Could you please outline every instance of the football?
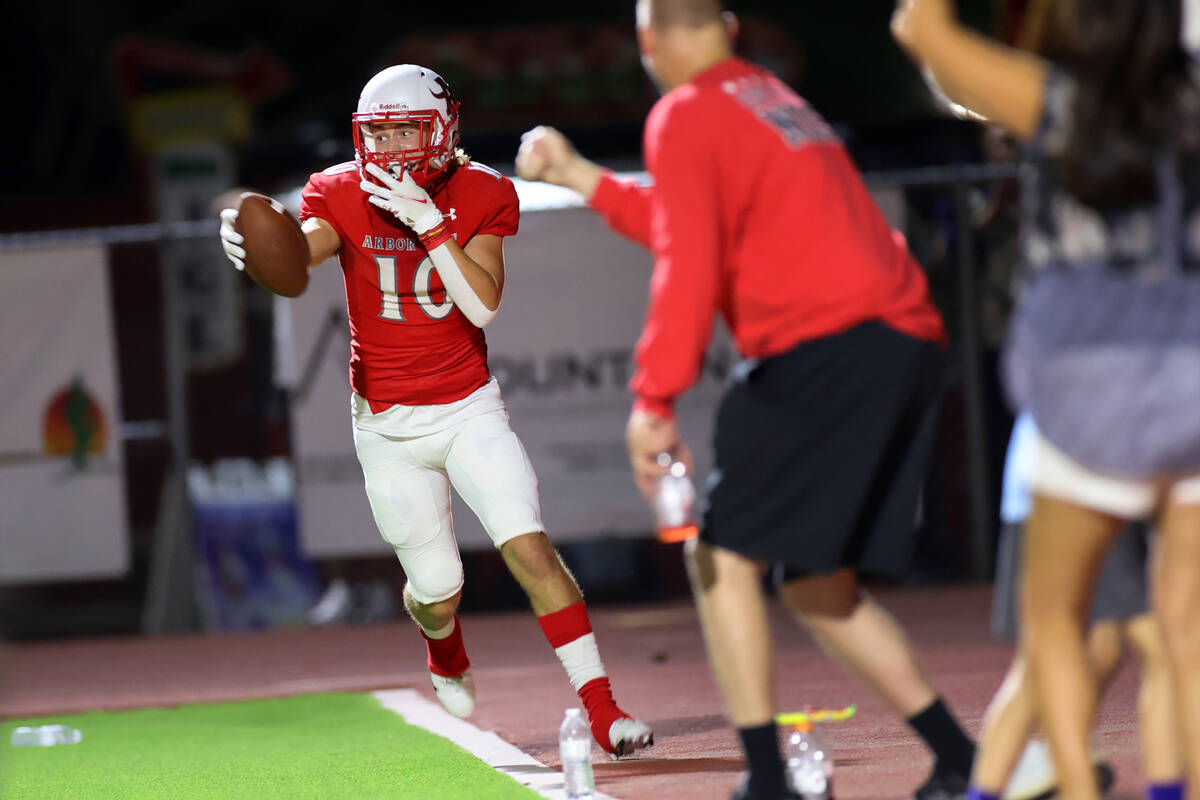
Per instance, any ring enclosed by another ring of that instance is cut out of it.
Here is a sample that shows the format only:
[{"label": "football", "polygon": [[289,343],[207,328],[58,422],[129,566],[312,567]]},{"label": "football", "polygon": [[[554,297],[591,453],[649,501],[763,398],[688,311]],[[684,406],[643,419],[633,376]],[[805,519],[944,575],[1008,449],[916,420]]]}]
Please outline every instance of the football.
[{"label": "football", "polygon": [[245,192],[240,195],[237,206],[238,214],[235,228],[245,239],[242,245],[246,251],[245,271],[255,282],[274,293],[287,297],[297,297],[306,289],[308,282],[309,247],[298,221],[284,206],[274,199],[258,193]]}]

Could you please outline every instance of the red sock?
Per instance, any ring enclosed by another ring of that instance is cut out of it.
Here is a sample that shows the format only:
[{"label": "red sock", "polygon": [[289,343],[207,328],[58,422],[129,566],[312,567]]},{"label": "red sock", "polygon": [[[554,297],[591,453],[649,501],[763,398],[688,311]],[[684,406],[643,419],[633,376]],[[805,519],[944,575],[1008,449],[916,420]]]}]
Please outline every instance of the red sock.
[{"label": "red sock", "polygon": [[538,621],[547,639],[553,648],[557,649],[591,633],[592,629],[584,601],[581,600],[558,611],[537,617]]},{"label": "red sock", "polygon": [[612,695],[609,679],[604,672],[584,602],[582,600],[559,611],[542,616],[538,620],[548,641],[554,649],[582,700],[589,720],[594,739],[605,751],[614,752],[607,733],[616,719],[631,717],[617,706]]},{"label": "red sock", "polygon": [[609,730],[616,720],[631,716],[617,706],[613,697],[609,677],[600,677],[587,683],[578,692],[584,704],[594,739],[606,752],[616,752],[609,739]]},{"label": "red sock", "polygon": [[445,677],[456,677],[463,674],[469,667],[470,663],[465,651],[461,627],[457,615],[453,618],[454,630],[450,635],[442,639],[432,639],[418,626],[427,645],[428,657],[427,661],[429,670],[433,673]]}]

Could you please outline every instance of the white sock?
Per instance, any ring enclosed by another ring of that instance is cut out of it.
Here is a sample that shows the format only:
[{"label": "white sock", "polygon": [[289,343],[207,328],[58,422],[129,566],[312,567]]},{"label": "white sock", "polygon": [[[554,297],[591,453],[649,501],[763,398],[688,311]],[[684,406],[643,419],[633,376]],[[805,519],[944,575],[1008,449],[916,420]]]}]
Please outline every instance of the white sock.
[{"label": "white sock", "polygon": [[589,682],[597,678],[605,677],[606,673],[600,658],[594,634],[589,633],[555,649],[555,652],[567,673],[570,681],[576,691]]}]

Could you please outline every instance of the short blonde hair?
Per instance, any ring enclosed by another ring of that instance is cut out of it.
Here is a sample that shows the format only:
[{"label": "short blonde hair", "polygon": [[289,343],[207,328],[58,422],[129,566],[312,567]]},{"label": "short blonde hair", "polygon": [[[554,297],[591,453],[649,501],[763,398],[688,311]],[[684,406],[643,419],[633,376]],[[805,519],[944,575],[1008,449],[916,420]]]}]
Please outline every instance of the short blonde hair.
[{"label": "short blonde hair", "polygon": [[699,28],[710,24],[722,22],[722,16],[725,10],[721,0],[638,0],[639,21],[642,21],[644,14],[648,17],[645,21],[654,28],[663,28],[677,26],[692,28]]}]

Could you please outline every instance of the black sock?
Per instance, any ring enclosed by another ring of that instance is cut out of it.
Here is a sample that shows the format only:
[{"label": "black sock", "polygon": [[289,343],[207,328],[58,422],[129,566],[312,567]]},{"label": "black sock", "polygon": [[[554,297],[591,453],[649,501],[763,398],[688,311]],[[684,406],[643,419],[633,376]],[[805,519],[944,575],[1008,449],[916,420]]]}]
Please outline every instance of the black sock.
[{"label": "black sock", "polygon": [[924,741],[933,752],[936,759],[934,771],[943,774],[969,775],[976,748],[939,697],[930,706],[907,720],[908,724]]},{"label": "black sock", "polygon": [[760,726],[738,729],[750,774],[750,781],[755,796],[771,798],[781,796],[784,790],[784,777],[783,766],[779,748],[776,725],[772,722]]}]

